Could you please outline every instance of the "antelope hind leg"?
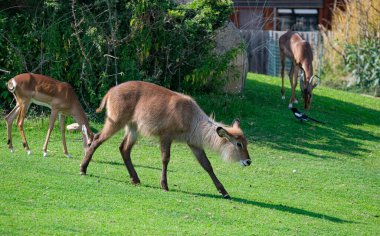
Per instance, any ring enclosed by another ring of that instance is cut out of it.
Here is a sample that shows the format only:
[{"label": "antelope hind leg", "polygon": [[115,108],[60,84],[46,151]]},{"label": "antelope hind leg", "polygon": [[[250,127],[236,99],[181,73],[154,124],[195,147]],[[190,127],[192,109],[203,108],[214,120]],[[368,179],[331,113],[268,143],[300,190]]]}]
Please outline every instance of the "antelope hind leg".
[{"label": "antelope hind leg", "polygon": [[162,170],[161,181],[160,181],[162,189],[165,191],[168,191],[167,176],[167,167],[170,160],[170,154],[171,142],[173,142],[169,139],[161,139],[160,144],[161,148],[162,164]]},{"label": "antelope hind leg", "polygon": [[28,145],[23,127],[25,117],[28,110],[29,109],[30,101],[25,100],[18,104],[20,104],[20,110],[18,114],[17,121],[17,125],[18,127],[22,138],[23,144],[24,149],[26,150],[28,155],[32,154],[31,153],[31,151]]},{"label": "antelope hind leg", "polygon": [[12,110],[5,118],[5,120],[7,124],[7,132],[8,138],[7,143],[8,147],[13,154],[14,151],[12,141],[12,126],[14,119],[18,116],[19,110],[19,108],[18,103]]},{"label": "antelope hind leg", "polygon": [[125,165],[128,171],[130,178],[131,184],[136,185],[140,183],[140,182],[139,178],[131,160],[131,156],[130,156],[132,148],[134,145],[136,141],[137,137],[135,133],[133,132],[128,132],[125,136],[122,142],[119,147],[119,149]]}]

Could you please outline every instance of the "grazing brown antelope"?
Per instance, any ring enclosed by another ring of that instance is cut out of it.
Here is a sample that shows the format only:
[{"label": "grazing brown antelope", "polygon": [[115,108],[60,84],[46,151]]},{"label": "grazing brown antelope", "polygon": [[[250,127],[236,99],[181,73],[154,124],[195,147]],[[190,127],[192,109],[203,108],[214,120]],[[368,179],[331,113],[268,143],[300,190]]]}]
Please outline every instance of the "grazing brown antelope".
[{"label": "grazing brown antelope", "polygon": [[284,77],[285,57],[291,58],[292,62],[292,66],[289,75],[290,82],[292,91],[292,95],[289,102],[289,108],[292,108],[293,103],[298,103],[295,93],[299,72],[303,72],[304,78],[300,80],[300,87],[304,102],[304,108],[309,111],[312,99],[312,92],[315,87],[320,83],[319,78],[313,74],[313,68],[312,64],[313,58],[312,47],[311,49],[310,43],[305,40],[296,32],[288,31],[279,38],[280,57],[281,65],[282,88],[281,92],[282,94],[282,99],[285,99],[284,92]]},{"label": "grazing brown antelope", "polygon": [[20,131],[23,142],[23,145],[29,155],[31,152],[26,139],[23,128],[24,120],[31,103],[33,103],[51,108],[51,113],[47,135],[43,147],[43,156],[47,157],[47,145],[58,114],[62,115],[60,121],[64,153],[67,157],[71,157],[67,150],[65,135],[65,116],[72,115],[81,126],[83,130],[83,144],[85,149],[87,149],[93,138],[93,134],[91,130],[85,113],[71,85],[67,83],[55,80],[50,77],[42,75],[30,73],[25,73],[16,76],[8,81],[7,88],[14,96],[17,103],[14,108],[5,118],[7,124],[8,138],[8,147],[13,153],[12,134],[12,123],[17,116],[17,125]]},{"label": "grazing brown antelope", "polygon": [[105,105],[107,110],[105,123],[101,132],[95,135],[94,139],[82,162],[80,169],[81,174],[85,176],[87,168],[96,149],[105,141],[121,129],[125,128],[125,136],[119,147],[120,152],[130,176],[131,183],[137,185],[140,181],[132,163],[130,154],[139,134],[146,136],[157,136],[160,141],[162,164],[161,186],[163,190],[168,191],[167,176],[167,168],[170,158],[170,148],[173,141],[178,141],[187,143],[200,164],[208,173],[217,189],[227,199],[229,195],[214,173],[211,165],[203,148],[208,147],[220,153],[223,160],[232,162],[239,161],[244,166],[249,166],[251,162],[247,147],[247,142],[241,129],[239,120],[235,120],[230,127],[216,122],[205,114],[195,101],[190,97],[150,83],[138,81],[130,81],[111,88],[104,97],[97,112],[101,112]]}]

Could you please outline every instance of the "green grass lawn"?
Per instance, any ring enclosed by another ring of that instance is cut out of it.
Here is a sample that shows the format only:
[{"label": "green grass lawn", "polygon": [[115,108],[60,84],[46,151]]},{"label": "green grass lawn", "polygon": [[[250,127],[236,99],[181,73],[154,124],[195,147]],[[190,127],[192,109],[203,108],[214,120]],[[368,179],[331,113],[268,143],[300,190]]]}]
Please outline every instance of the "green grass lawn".
[{"label": "green grass lawn", "polygon": [[[237,164],[224,164],[214,152],[207,152],[216,174],[231,196],[232,200],[225,200],[217,192],[210,178],[197,162],[185,144],[173,144],[168,174],[169,192],[163,192],[160,188],[161,161],[158,143],[155,139],[140,139],[131,154],[142,184],[138,186],[132,186],[118,149],[123,133],[116,135],[97,150],[85,176],[79,176],[79,166],[83,156],[80,133],[67,134],[69,152],[74,156],[70,159],[64,158],[58,125],[53,132],[49,146],[49,158],[43,159],[42,148],[47,129],[47,119],[26,120],[25,129],[32,152],[30,157],[23,151],[20,135],[15,125],[13,142],[16,150],[13,154],[7,150],[5,121],[0,123],[0,235],[80,234],[93,235],[115,234],[120,235],[380,235],[380,99],[319,87],[314,90],[314,100],[309,115],[327,123],[323,125],[297,122],[287,107],[291,89],[286,90],[287,100],[281,101],[280,79],[253,74],[249,74],[244,95],[236,96],[216,95],[195,97],[200,106],[209,114],[214,112],[218,121],[229,123],[235,118],[239,117],[248,140],[252,166],[243,168]],[[101,130],[102,124],[93,124]]]}]

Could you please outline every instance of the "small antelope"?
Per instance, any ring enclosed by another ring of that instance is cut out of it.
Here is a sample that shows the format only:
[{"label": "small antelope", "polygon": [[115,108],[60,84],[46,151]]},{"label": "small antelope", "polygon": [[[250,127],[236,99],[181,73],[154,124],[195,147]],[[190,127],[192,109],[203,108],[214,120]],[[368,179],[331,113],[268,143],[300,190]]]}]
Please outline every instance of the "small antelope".
[{"label": "small antelope", "polygon": [[162,164],[161,186],[164,191],[168,191],[167,176],[167,168],[170,158],[170,148],[173,141],[178,141],[187,143],[200,164],[208,173],[217,189],[225,198],[229,198],[228,193],[216,176],[204,150],[206,146],[220,153],[223,160],[228,161],[239,161],[244,166],[249,166],[251,162],[247,147],[247,142],[241,129],[239,120],[235,120],[231,127],[218,123],[208,117],[191,97],[184,95],[150,83],[138,81],[130,81],[111,88],[104,97],[97,112],[101,112],[105,105],[107,111],[104,127],[100,133],[96,134],[92,143],[85,155],[80,168],[81,175],[85,175],[87,168],[96,149],[105,141],[121,129],[125,128],[125,136],[119,147],[120,152],[130,176],[131,184],[139,184],[140,181],[132,163],[130,154],[139,134],[146,136],[157,136],[160,141]]},{"label": "small antelope", "polygon": [[12,123],[17,116],[17,124],[20,131],[24,146],[29,156],[31,152],[24,133],[23,126],[24,120],[31,103],[33,103],[51,108],[51,113],[47,135],[43,147],[43,156],[47,157],[47,145],[58,114],[60,113],[61,117],[60,121],[64,153],[67,157],[71,157],[67,150],[65,135],[65,116],[72,115],[81,126],[83,131],[83,136],[84,148],[87,149],[93,138],[93,134],[91,130],[85,113],[71,85],[67,83],[55,80],[47,76],[30,73],[25,73],[16,76],[8,81],[7,88],[14,96],[17,103],[14,108],[5,118],[7,124],[8,138],[8,147],[12,152],[14,151],[12,143]]},{"label": "small antelope", "polygon": [[282,89],[281,91],[282,95],[282,99],[285,99],[284,92],[284,80],[285,58],[286,56],[292,60],[292,64],[291,69],[289,73],[289,77],[292,91],[292,95],[289,102],[289,108],[292,108],[293,103],[298,103],[296,97],[295,92],[297,85],[298,75],[300,71],[303,72],[304,78],[301,78],[300,81],[301,92],[303,97],[304,103],[304,108],[309,111],[312,99],[312,92],[315,87],[319,84],[320,80],[317,76],[313,75],[313,65],[312,67],[313,56],[312,49],[309,43],[303,39],[297,32],[288,31],[279,38],[280,57],[281,65]]}]

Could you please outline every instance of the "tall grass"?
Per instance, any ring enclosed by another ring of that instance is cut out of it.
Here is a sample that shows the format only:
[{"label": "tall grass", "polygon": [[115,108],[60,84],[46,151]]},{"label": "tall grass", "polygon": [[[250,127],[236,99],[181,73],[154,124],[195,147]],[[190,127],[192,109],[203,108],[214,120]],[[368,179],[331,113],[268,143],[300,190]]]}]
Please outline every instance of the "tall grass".
[{"label": "tall grass", "polygon": [[348,49],[350,45],[357,45],[358,51],[365,40],[373,40],[378,42],[380,39],[380,0],[369,0],[365,1],[355,0],[344,0],[340,6],[336,1],[333,7],[333,18],[331,24],[332,30],[324,35],[324,44],[325,48],[324,53],[324,63],[325,77],[329,80],[334,79],[333,84],[340,86],[344,86],[353,81],[346,81],[355,79],[351,74],[352,70],[345,70],[348,59],[347,58],[349,53]]}]

